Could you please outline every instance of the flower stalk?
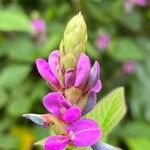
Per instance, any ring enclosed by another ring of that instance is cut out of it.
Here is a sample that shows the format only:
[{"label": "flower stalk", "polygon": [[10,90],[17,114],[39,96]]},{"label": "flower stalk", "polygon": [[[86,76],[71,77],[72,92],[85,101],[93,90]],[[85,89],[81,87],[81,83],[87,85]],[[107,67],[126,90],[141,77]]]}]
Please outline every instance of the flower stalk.
[{"label": "flower stalk", "polygon": [[50,136],[44,140],[43,145],[44,150],[64,150],[67,148],[71,147],[71,149],[78,147],[86,147],[94,145],[101,138],[102,134],[102,130],[95,121],[84,117],[83,116],[93,109],[96,104],[97,99],[96,94],[101,90],[102,86],[101,81],[99,78],[100,70],[100,65],[96,60],[93,66],[91,66],[90,58],[85,54],[85,51],[87,39],[87,31],[86,24],[82,15],[80,11],[80,13],[71,19],[67,25],[64,34],[63,38],[60,45],[60,50],[56,50],[52,52],[49,56],[47,61],[42,58],[38,58],[36,61],[36,65],[39,73],[42,77],[54,91],[49,93],[43,97],[43,105],[48,110],[48,114],[39,115],[35,114],[24,114],[23,116],[37,124],[43,127],[53,129],[56,135]]}]

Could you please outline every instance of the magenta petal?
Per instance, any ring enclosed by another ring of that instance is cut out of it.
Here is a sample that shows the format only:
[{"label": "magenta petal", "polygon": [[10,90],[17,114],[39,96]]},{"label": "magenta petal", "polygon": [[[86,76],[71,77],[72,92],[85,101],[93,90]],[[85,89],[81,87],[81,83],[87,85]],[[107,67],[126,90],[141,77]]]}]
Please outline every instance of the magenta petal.
[{"label": "magenta petal", "polygon": [[52,92],[48,94],[43,98],[43,104],[47,110],[60,118],[62,118],[61,111],[65,109],[66,109],[66,110],[70,108],[71,104],[67,101],[61,93],[57,92]]},{"label": "magenta petal", "polygon": [[60,86],[59,82],[55,76],[54,76],[50,70],[48,63],[43,59],[42,58],[38,58],[36,61],[36,65],[39,73],[42,77],[42,78],[48,82],[49,84],[55,88],[60,88]]},{"label": "magenta petal", "polygon": [[90,119],[81,119],[77,121],[72,123],[73,124],[68,125],[67,128],[68,133],[73,133],[73,135],[71,139],[73,144],[76,146],[84,147],[85,146],[90,146],[94,144],[98,141],[102,134],[102,132],[98,126],[96,122]]},{"label": "magenta petal", "polygon": [[80,55],[77,65],[76,72],[75,88],[76,87],[84,87],[85,84],[89,76],[90,70],[91,69],[90,60],[88,56],[83,53]]},{"label": "magenta petal", "polygon": [[55,135],[57,136],[52,136],[48,137],[43,146],[44,148],[44,150],[63,150],[67,145],[69,141],[69,138],[67,136],[59,135]]},{"label": "magenta petal", "polygon": [[96,104],[96,93],[94,91],[90,91],[88,97],[88,99],[86,105],[83,110],[82,112],[82,116],[86,115],[87,113],[93,109]]},{"label": "magenta petal", "polygon": [[70,123],[77,120],[81,117],[81,111],[79,107],[72,107],[70,108],[65,112],[63,116],[63,120],[67,123]]},{"label": "magenta petal", "polygon": [[102,84],[100,79],[99,79],[96,84],[91,90],[95,92],[96,93],[98,93],[102,88]]},{"label": "magenta petal", "polygon": [[70,69],[66,71],[65,74],[65,87],[69,88],[73,86],[74,86],[75,78],[75,70],[71,69]]},{"label": "magenta petal", "polygon": [[100,71],[100,67],[98,62],[96,61],[91,69],[89,77],[88,82],[86,86],[86,90],[88,90],[94,86],[95,86],[95,85],[97,82],[99,78]]},{"label": "magenta petal", "polygon": [[48,59],[48,63],[51,71],[54,75],[56,78],[57,76],[57,72],[56,71],[58,59],[60,55],[58,50],[54,50],[56,51],[51,52]]}]

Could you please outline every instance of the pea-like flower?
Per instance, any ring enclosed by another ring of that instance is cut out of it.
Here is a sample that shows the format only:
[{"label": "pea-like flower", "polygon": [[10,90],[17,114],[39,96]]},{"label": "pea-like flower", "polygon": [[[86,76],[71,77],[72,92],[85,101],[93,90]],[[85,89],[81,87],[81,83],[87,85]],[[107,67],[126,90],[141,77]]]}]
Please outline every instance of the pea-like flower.
[{"label": "pea-like flower", "polygon": [[58,117],[58,118],[66,123],[70,123],[75,121],[79,119],[81,117],[81,113],[80,108],[76,106],[72,106],[70,102],[66,100],[64,96],[61,93],[57,92],[52,92],[48,94],[43,98],[43,104],[46,109],[52,114]]},{"label": "pea-like flower", "polygon": [[62,150],[67,146],[84,147],[93,145],[94,144],[98,141],[102,134],[101,130],[98,126],[96,122],[90,119],[85,119],[81,118],[81,112],[79,107],[73,106],[72,106],[70,102],[66,100],[62,94],[58,92],[51,92],[46,95],[43,99],[43,104],[45,107],[50,113],[50,114],[41,115],[31,114],[24,114],[23,116],[27,118],[40,125],[48,125],[50,126],[42,126],[45,127],[53,126],[54,130],[58,135],[51,136],[46,139],[43,146],[45,150]]},{"label": "pea-like flower", "polygon": [[98,126],[96,122],[95,122],[90,119],[81,119],[77,121],[70,124],[66,126],[66,131],[68,132],[64,135],[56,135],[48,137],[44,143],[43,147],[44,147],[45,150],[62,150],[68,145],[74,146],[77,147],[85,147],[90,146],[94,144],[98,141],[102,134],[102,133]]},{"label": "pea-like flower", "polygon": [[42,33],[46,31],[46,26],[44,20],[40,19],[33,19],[32,22],[32,27],[35,33]]},{"label": "pea-like flower", "polygon": [[96,42],[96,46],[99,50],[104,51],[107,47],[108,49],[108,47],[110,43],[110,37],[108,33],[102,33],[97,37]]},{"label": "pea-like flower", "polygon": [[81,111],[79,107],[75,106],[72,106],[70,102],[66,100],[64,96],[59,92],[50,92],[52,93],[48,93],[43,99],[43,104],[46,109],[47,109],[50,114],[46,114],[42,115],[38,114],[24,114],[23,116],[28,119],[29,119],[35,123],[43,127],[49,127],[53,124],[57,126],[59,126],[60,125],[56,123],[62,123],[62,125],[71,123],[75,121],[80,119],[81,115]]},{"label": "pea-like flower", "polygon": [[147,5],[147,0],[124,0],[124,6],[125,10],[127,13],[131,13],[133,9],[135,6],[139,6],[143,7]]},{"label": "pea-like flower", "polygon": [[60,60],[60,54],[58,50],[55,50],[49,55],[48,62],[46,61],[42,58],[38,58],[36,61],[36,65],[38,70],[40,74],[55,91],[60,91],[66,98],[69,101],[74,105],[79,106],[81,110],[83,110],[82,114],[84,114],[88,112],[95,106],[96,102],[96,93],[100,91],[102,86],[99,77],[100,71],[100,67],[98,62],[96,61],[92,68],[91,66],[89,57],[86,54],[82,53],[81,54],[78,60],[76,67],[74,68],[69,69],[65,71],[62,66],[59,60]]},{"label": "pea-like flower", "polygon": [[130,60],[125,62],[124,62],[122,66],[123,72],[127,74],[133,74],[135,72],[136,68],[136,63],[134,61]]}]

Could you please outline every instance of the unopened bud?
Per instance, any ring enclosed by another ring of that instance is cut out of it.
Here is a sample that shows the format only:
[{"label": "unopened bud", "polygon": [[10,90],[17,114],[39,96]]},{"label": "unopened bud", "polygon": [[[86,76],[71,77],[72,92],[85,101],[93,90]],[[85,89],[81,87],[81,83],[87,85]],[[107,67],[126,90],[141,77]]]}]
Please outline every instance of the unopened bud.
[{"label": "unopened bud", "polygon": [[60,45],[60,51],[61,57],[60,55],[61,62],[66,70],[68,69],[75,68],[77,61],[81,53],[84,53],[85,51],[87,39],[87,31],[86,24],[82,15],[80,11],[79,14],[75,16],[71,19],[67,25],[66,29],[65,30],[63,38]]},{"label": "unopened bud", "polygon": [[24,117],[39,125],[45,128],[48,128],[50,126],[51,122],[51,115],[49,114],[42,114],[44,115],[36,114],[23,114],[23,118]]}]

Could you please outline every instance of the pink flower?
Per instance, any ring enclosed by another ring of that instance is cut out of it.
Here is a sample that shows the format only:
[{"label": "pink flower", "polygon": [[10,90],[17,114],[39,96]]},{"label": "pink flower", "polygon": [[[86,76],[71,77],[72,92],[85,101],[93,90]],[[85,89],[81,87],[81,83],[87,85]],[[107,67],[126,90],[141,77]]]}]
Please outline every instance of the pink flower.
[{"label": "pink flower", "polygon": [[[65,125],[63,129],[64,129],[63,134],[48,137],[45,142],[43,146],[45,150],[62,150],[68,145],[78,146],[81,147],[90,146],[96,143],[102,135],[102,131],[101,130],[98,126],[96,122],[90,119],[82,119],[81,116],[81,112],[79,108],[80,107],[72,106],[70,102],[66,100],[62,94],[58,92],[51,92],[46,95],[43,99],[43,104],[45,107],[51,114],[40,115],[34,114],[27,114],[23,115],[23,116],[44,127],[49,127],[50,124],[53,120],[51,115],[53,115],[58,118],[57,124],[53,123],[57,126],[57,128],[61,127],[61,125]],[[63,124],[60,124],[62,120]]]},{"label": "pink flower", "polygon": [[52,92],[48,94],[43,98],[43,104],[48,111],[59,118],[60,119],[64,121],[66,123],[71,123],[77,120],[81,117],[81,112],[79,107],[73,106],[72,106],[70,102],[66,100],[64,96],[59,92]]},{"label": "pink flower", "polygon": [[[60,54],[58,50],[54,50],[49,56],[48,62],[46,62],[43,58],[39,58],[36,60],[36,64],[38,71],[42,77],[42,78],[46,80],[48,84],[52,86],[54,90],[59,91],[65,95],[66,99],[72,103],[72,105],[76,104],[78,107],[78,103],[80,102],[80,106],[82,105],[86,107],[80,108],[84,111],[82,113],[84,114],[91,110],[95,105],[96,103],[96,93],[100,91],[102,86],[100,79],[99,81],[100,68],[99,63],[96,61],[91,69],[91,67],[90,60],[88,56],[83,53],[82,52],[79,58],[75,69],[69,69],[65,71],[61,66],[62,66],[60,62]],[[59,77],[58,71],[61,75],[61,80]],[[82,103],[85,101],[85,104]]]},{"label": "pink flower", "polygon": [[81,118],[81,112],[80,108],[76,106],[72,106],[70,102],[66,100],[64,96],[59,92],[50,92],[52,93],[48,93],[45,97],[44,95],[43,102],[43,104],[46,109],[51,113],[49,114],[40,115],[38,114],[24,114],[23,117],[24,117],[43,127],[49,127],[50,123],[53,121],[52,118],[54,116],[58,118],[59,118],[59,120],[63,121],[63,122],[68,124],[73,122]]},{"label": "pink flower", "polygon": [[57,135],[48,137],[45,142],[43,147],[44,147],[45,150],[62,150],[69,144],[73,145],[74,146],[83,147],[90,146],[96,143],[102,135],[102,133],[98,126],[96,122],[89,119],[81,119],[77,121],[70,124],[66,126],[67,134],[65,135]]},{"label": "pink flower", "polygon": [[98,49],[103,50],[107,48],[108,48],[110,42],[110,38],[108,34],[106,33],[101,33],[103,34],[99,35],[96,41],[96,45]]},{"label": "pink flower", "polygon": [[136,5],[142,6],[146,6],[147,2],[146,0],[136,0]]},{"label": "pink flower", "polygon": [[147,2],[147,0],[124,0],[124,7],[126,12],[128,13],[132,12],[133,8],[137,5],[138,6],[142,6],[142,7],[146,6]]},{"label": "pink flower", "polygon": [[126,61],[123,65],[122,67],[124,72],[128,74],[133,74],[135,71],[136,67],[135,62],[131,61]]},{"label": "pink flower", "polygon": [[46,28],[46,26],[44,20],[40,19],[35,19],[33,20],[32,21],[32,26],[33,30],[37,33],[41,33],[45,32]]}]

